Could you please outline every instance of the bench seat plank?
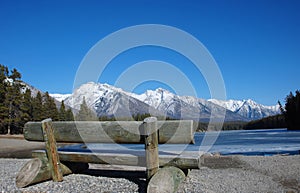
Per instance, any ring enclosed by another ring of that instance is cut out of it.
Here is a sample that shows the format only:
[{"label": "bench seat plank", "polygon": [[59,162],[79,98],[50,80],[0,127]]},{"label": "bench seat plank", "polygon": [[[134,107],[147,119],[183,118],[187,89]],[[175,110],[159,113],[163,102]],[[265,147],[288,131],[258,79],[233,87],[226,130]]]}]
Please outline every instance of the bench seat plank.
[{"label": "bench seat plank", "polygon": [[[115,150],[107,150],[99,152],[94,152],[86,150],[81,152],[77,151],[64,151],[60,149],[58,152],[60,161],[77,162],[88,163],[105,164],[118,165],[137,166],[146,167],[145,160],[145,151],[137,150],[129,150],[125,151]],[[169,152],[159,151],[159,167],[168,166],[174,166],[183,169],[198,169],[200,162],[200,155],[195,152]],[[32,156],[36,158],[41,156],[41,154],[45,154],[45,150],[36,150],[32,152]]]},{"label": "bench seat plank", "polygon": [[[110,122],[108,121],[104,122],[96,121],[85,121],[67,122],[53,122],[54,134],[56,142],[77,143],[144,143],[141,134],[141,127],[143,122],[139,121],[114,121]],[[177,144],[185,144],[194,143],[194,132],[195,132],[192,120],[179,120],[175,121],[157,121],[158,135],[160,145],[164,143]],[[26,140],[31,141],[44,141],[43,133],[42,131],[41,122],[27,122],[24,127],[24,136]]]}]

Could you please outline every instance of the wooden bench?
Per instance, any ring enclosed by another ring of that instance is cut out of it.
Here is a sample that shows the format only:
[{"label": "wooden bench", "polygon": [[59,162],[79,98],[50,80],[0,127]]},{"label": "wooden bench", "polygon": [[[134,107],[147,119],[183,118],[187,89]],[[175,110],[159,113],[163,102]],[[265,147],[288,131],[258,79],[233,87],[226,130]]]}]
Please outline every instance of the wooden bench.
[{"label": "wooden bench", "polygon": [[[27,141],[44,141],[47,149],[34,151],[32,152],[33,159],[25,164],[16,177],[16,185],[19,187],[25,187],[33,184],[51,179],[58,182],[63,180],[63,176],[72,173],[88,169],[88,163],[136,166],[142,166],[146,168],[146,178],[148,183],[147,192],[174,192],[185,178],[189,169],[198,169],[200,162],[200,155],[194,152],[158,151],[158,144],[177,144],[189,144],[194,143],[194,134],[193,121],[189,120],[171,121],[159,121],[154,117],[150,117],[141,122],[134,121],[88,122],[52,122],[50,118],[40,122],[29,122],[25,124],[24,131],[24,136]],[[136,144],[144,144],[145,149],[142,151],[125,148],[116,149],[118,146],[108,149],[103,148],[97,149],[91,148],[97,144],[106,144],[104,143],[123,144],[121,143]],[[65,143],[77,143],[60,148],[57,148],[56,142]]]}]

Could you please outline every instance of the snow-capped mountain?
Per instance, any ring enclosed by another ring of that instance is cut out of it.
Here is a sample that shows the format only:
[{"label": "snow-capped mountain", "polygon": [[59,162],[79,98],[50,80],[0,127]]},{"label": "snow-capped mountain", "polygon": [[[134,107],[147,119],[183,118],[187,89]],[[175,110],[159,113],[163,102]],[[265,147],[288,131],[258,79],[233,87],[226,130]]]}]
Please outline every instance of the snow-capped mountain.
[{"label": "snow-capped mountain", "polygon": [[[39,92],[43,95],[45,94],[44,92],[38,89],[27,83],[22,81],[21,83],[24,87],[22,88],[22,92],[25,92],[27,88],[28,89],[31,91],[31,95],[32,97],[36,97],[38,92]],[[65,96],[61,94],[48,94],[54,99],[55,105],[56,103],[57,108],[60,108],[62,99],[62,96]],[[78,112],[70,107],[70,106],[66,105],[65,104],[65,108],[69,109],[70,108],[75,112]],[[69,95],[71,94],[66,94],[66,98]]]},{"label": "snow-capped mountain", "polygon": [[144,93],[140,95],[132,94],[132,96],[157,109],[162,112],[168,116],[176,118],[191,119],[205,121],[209,121],[212,115],[215,120],[221,120],[225,113],[226,115],[225,120],[228,121],[238,120],[242,121],[246,121],[247,119],[232,112],[225,109],[225,108],[210,102],[204,99],[200,99],[195,97],[189,96],[179,96],[174,94],[169,91],[164,89],[159,88],[155,90],[149,90]]},{"label": "snow-capped mountain", "polygon": [[199,117],[200,112],[201,114],[201,118],[205,119],[209,118],[211,112],[207,111],[201,111],[197,106],[193,106],[189,104],[184,101],[178,96],[166,90],[159,88],[154,91],[150,90],[146,91],[146,92],[140,95],[132,94],[133,97],[149,105],[162,112],[167,116],[174,118],[181,118],[198,119]]},{"label": "snow-capped mountain", "polygon": [[269,116],[275,115],[280,113],[280,110],[279,105],[271,106],[267,106],[259,104],[254,101],[250,99],[246,100],[227,100],[227,101],[212,99],[207,100],[222,107],[223,107],[233,112],[238,114],[251,120],[258,119]]},{"label": "snow-capped mountain", "polygon": [[128,93],[119,88],[114,87],[107,84],[103,84],[90,82],[82,85],[77,89],[69,97],[65,98],[65,104],[66,104],[76,109],[79,109],[84,97],[87,104],[91,109],[95,111],[98,116],[103,116],[128,117],[132,115],[150,113],[154,115],[163,115],[159,111],[152,107],[130,96],[130,93]]},{"label": "snow-capped mountain", "polygon": [[65,100],[67,98],[71,96],[71,94],[49,94],[50,96],[54,98],[58,101],[61,102]]},{"label": "snow-capped mountain", "polygon": [[58,100],[64,100],[66,105],[73,107],[71,108],[79,109],[84,97],[89,107],[95,111],[98,116],[121,116],[121,117],[133,115],[138,113],[142,114],[147,113],[154,115],[165,115],[173,118],[190,119],[204,121],[208,121],[211,117],[215,120],[221,119],[223,114],[226,113],[225,121],[247,121],[262,118],[271,115],[278,114],[279,110],[278,106],[265,106],[257,103],[251,100],[241,101],[230,100],[226,101],[215,100],[213,99],[207,100],[189,96],[179,96],[167,90],[159,88],[155,90],[149,90],[142,94],[137,94],[131,93],[107,84],[103,84],[90,82],[89,83],[83,84],[70,95],[60,95],[56,94],[52,96]]}]

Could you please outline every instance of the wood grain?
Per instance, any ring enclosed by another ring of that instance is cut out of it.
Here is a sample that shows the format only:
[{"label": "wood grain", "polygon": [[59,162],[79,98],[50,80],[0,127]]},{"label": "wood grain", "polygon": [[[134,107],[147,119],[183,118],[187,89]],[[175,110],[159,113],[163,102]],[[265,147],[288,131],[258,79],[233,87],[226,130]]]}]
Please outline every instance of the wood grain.
[{"label": "wood grain", "polygon": [[52,120],[51,119],[47,119],[42,121],[42,128],[45,142],[47,155],[49,163],[49,166],[51,173],[53,181],[57,182],[62,181],[63,181],[63,175],[59,166],[60,164],[59,156],[58,156],[56,143],[53,132]]},{"label": "wood grain", "polygon": [[[56,142],[79,143],[144,143],[141,137],[141,127],[144,122],[130,121],[113,121],[109,122],[91,121],[78,121],[76,122],[53,122],[52,124],[54,128],[53,132]],[[159,143],[162,144],[166,143],[175,144],[185,144],[194,143],[194,134],[193,121],[189,120],[182,120],[178,121],[157,121],[158,135]],[[31,141],[44,141],[41,122],[29,122],[25,124],[24,131],[24,136],[26,140]]]}]

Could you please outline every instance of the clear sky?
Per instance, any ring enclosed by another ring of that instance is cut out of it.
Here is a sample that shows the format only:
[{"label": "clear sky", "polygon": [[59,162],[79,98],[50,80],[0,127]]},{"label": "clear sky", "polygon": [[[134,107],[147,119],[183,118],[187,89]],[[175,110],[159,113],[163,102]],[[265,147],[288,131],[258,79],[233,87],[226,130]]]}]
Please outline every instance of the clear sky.
[{"label": "clear sky", "polygon": [[[52,93],[71,93],[76,72],[85,55],[99,40],[116,31],[126,27],[142,24],[160,24],[172,26],[188,32],[202,42],[216,60],[224,79],[228,99],[246,99],[250,98],[260,103],[268,105],[275,105],[278,99],[282,101],[287,94],[300,88],[300,0],[241,0],[171,1],[164,0],[152,1],[122,1],[62,0],[58,1],[52,0],[0,0],[0,63],[11,68],[17,68],[22,74],[22,79],[40,90]],[[166,62],[176,66],[190,78],[200,98],[210,98],[209,90],[203,77],[188,66],[189,61],[170,50],[152,47],[141,47],[124,52],[113,60],[99,81],[114,84],[121,73],[133,64],[147,60],[157,60]],[[154,89],[161,86],[168,88],[173,85],[166,85],[155,82],[147,83],[138,86],[135,91],[140,93],[148,89]],[[177,91],[181,95],[188,94]]]}]

